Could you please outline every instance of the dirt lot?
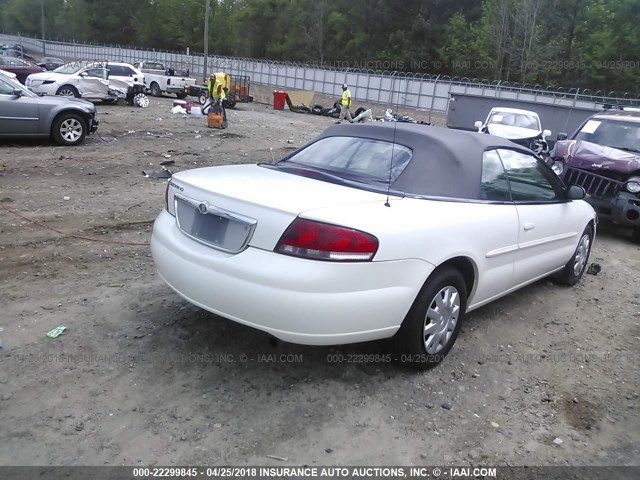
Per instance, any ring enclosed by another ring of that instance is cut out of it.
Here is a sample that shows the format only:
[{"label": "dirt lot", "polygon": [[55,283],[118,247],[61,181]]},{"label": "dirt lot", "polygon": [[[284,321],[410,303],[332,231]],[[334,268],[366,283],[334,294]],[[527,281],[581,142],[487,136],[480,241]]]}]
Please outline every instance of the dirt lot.
[{"label": "dirt lot", "polygon": [[[41,223],[37,225],[0,208],[0,342],[0,465],[274,464],[415,465],[419,464],[640,465],[640,400],[638,395],[640,327],[640,247],[632,243],[627,232],[602,228],[591,258],[603,265],[600,276],[587,275],[576,288],[562,288],[545,280],[471,314],[451,354],[440,367],[418,374],[395,365],[356,361],[386,350],[385,341],[329,349],[272,342],[269,336],[201,311],[180,299],[156,276],[147,244],[153,220],[162,207],[165,181],[145,178],[141,171],[168,159],[175,160],[174,171],[209,165],[266,161],[309,139],[331,123],[329,119],[272,110],[255,104],[231,111],[228,131],[208,131],[205,119],[193,120],[170,114],[171,99],[153,99],[151,107],[99,106],[100,131],[79,148],[65,148],[35,142],[0,145],[0,199],[3,205]],[[60,338],[48,339],[44,333],[61,324],[68,328]],[[62,235],[45,227],[99,240],[93,241]]]}]

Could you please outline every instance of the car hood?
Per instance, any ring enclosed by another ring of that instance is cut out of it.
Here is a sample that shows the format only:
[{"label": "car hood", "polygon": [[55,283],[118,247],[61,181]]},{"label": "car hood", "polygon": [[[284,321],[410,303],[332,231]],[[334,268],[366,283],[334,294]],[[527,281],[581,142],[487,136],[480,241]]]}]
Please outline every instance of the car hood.
[{"label": "car hood", "polygon": [[488,124],[486,128],[489,134],[512,140],[533,138],[537,137],[542,133],[536,130],[520,127],[497,124]]},{"label": "car hood", "polygon": [[45,72],[35,73],[30,75],[29,78],[35,80],[51,80],[55,81],[66,78],[70,76],[69,74],[63,74],[54,72],[44,71]]},{"label": "car hood", "polygon": [[555,156],[564,158],[569,166],[586,170],[596,171],[603,170],[615,171],[627,174],[640,170],[640,154],[635,153],[580,140],[557,141],[555,148]]},{"label": "car hood", "polygon": [[38,103],[42,105],[50,105],[54,106],[61,105],[66,105],[73,106],[89,113],[95,113],[96,109],[94,104],[86,100],[78,98],[48,95],[39,97]]}]

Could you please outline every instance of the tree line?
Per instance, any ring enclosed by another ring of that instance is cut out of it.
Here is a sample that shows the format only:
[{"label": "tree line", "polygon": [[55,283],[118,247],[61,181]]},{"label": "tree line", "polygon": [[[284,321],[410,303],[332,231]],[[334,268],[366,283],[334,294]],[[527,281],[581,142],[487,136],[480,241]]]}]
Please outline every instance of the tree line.
[{"label": "tree line", "polygon": [[[301,62],[337,67],[404,71],[554,86],[637,93],[640,88],[640,13],[637,0],[210,0],[209,33],[209,53],[218,55]],[[41,22],[41,0],[0,0],[0,29],[5,32],[40,37],[43,32],[49,38],[178,51],[203,52],[205,0],[44,0],[44,22]]]}]

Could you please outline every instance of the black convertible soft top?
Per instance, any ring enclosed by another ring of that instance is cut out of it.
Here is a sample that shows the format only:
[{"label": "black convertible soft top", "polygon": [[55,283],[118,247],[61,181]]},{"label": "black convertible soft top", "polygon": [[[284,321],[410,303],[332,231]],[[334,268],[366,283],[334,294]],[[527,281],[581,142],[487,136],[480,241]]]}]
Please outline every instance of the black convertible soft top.
[{"label": "black convertible soft top", "polygon": [[343,136],[359,137],[398,143],[413,150],[413,158],[391,186],[392,190],[427,196],[469,199],[478,199],[480,191],[483,151],[499,148],[510,149],[532,154],[529,150],[502,138],[486,134],[399,122],[372,122],[364,124],[349,124],[333,126],[324,131],[316,141],[321,138]]}]

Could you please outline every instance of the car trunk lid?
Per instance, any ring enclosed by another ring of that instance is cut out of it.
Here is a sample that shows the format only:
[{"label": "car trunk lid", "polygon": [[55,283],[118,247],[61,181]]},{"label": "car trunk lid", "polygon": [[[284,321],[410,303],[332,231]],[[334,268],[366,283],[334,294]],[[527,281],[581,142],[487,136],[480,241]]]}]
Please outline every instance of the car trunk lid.
[{"label": "car trunk lid", "polygon": [[235,165],[192,170],[178,173],[172,177],[168,189],[168,200],[170,212],[176,215],[178,225],[185,234],[200,242],[231,253],[239,252],[248,244],[255,247],[272,250],[285,230],[296,217],[309,210],[368,202],[385,202],[385,194],[354,188],[287,173],[255,165]]}]

